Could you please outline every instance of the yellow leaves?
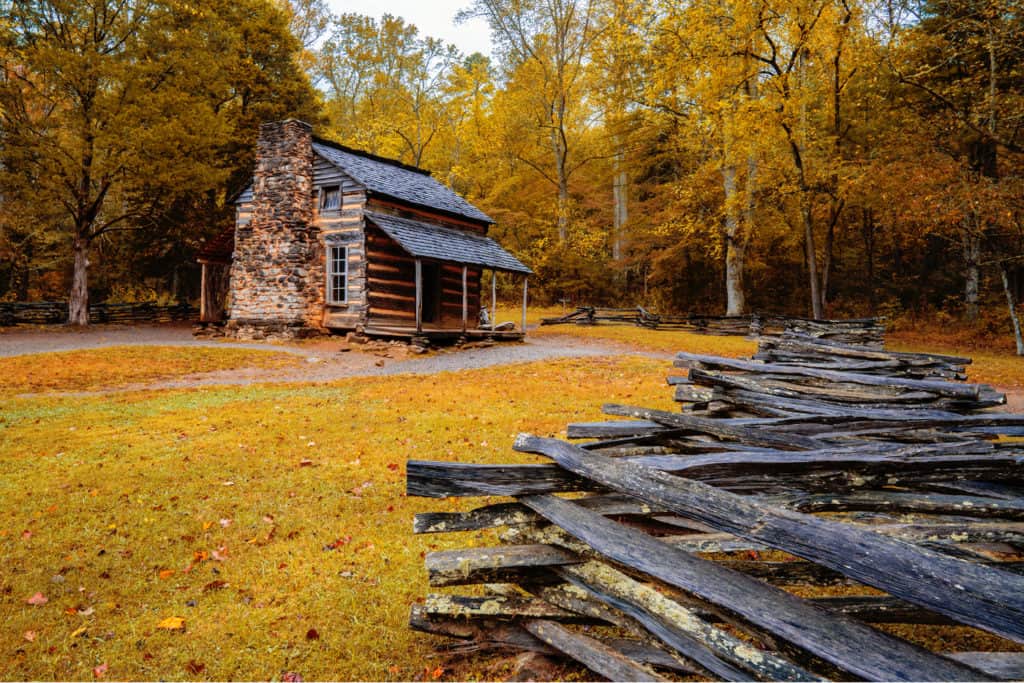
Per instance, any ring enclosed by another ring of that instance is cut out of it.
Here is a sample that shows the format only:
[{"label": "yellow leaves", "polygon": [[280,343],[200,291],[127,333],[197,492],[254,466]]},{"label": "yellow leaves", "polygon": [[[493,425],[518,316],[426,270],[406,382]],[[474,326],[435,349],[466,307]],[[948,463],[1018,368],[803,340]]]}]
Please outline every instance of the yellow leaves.
[{"label": "yellow leaves", "polygon": [[91,390],[155,381],[185,374],[201,373],[245,367],[259,367],[266,368],[287,367],[302,362],[296,356],[279,352],[221,348],[188,349],[173,347],[111,347],[109,348],[0,358],[0,392],[16,390],[20,393]]},{"label": "yellow leaves", "polygon": [[78,637],[85,635],[87,631],[87,626],[81,626],[73,631],[68,635],[68,639],[72,640]]},{"label": "yellow leaves", "polygon": [[162,620],[157,624],[156,628],[163,630],[166,630],[174,632],[183,632],[186,630],[184,618],[178,617],[168,617]]}]

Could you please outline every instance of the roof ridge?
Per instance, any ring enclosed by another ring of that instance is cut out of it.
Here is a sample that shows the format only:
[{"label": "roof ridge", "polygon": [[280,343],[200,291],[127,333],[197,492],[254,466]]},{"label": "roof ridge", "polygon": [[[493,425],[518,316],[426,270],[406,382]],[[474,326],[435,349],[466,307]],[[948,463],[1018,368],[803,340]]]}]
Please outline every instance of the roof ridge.
[{"label": "roof ridge", "polygon": [[390,165],[427,176],[432,177],[431,171],[393,159],[381,156],[362,150],[347,146],[337,142],[316,136],[313,136],[313,142],[322,144],[344,152],[352,154],[378,162]]}]

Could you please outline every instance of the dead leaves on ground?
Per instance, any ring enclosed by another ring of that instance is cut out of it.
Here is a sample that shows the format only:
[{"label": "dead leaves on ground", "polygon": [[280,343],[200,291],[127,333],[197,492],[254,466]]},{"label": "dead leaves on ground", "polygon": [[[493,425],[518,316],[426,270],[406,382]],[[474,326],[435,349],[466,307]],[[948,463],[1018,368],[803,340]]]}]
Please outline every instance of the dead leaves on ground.
[{"label": "dead leaves on ground", "polygon": [[186,629],[184,618],[174,616],[172,617],[168,617],[162,620],[157,624],[156,628],[176,632],[184,632]]}]

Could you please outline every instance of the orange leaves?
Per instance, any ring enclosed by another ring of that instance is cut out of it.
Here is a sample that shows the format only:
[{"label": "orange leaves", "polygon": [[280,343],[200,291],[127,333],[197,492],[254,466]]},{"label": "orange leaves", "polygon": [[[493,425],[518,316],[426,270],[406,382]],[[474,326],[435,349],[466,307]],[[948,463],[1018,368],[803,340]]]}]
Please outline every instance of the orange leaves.
[{"label": "orange leaves", "polygon": [[104,677],[107,672],[109,668],[107,664],[103,663],[93,668],[93,671],[92,671],[94,678],[99,679]]},{"label": "orange leaves", "polygon": [[170,569],[163,569],[158,572],[159,579],[165,580],[170,578],[176,574],[176,570]]}]

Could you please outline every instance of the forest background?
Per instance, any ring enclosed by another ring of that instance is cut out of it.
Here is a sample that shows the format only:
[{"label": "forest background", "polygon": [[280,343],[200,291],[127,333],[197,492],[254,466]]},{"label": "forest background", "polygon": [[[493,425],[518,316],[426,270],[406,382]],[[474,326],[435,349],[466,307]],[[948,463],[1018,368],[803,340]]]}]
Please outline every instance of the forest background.
[{"label": "forest background", "polygon": [[70,300],[73,321],[90,301],[195,300],[198,294],[197,248],[233,221],[232,198],[250,181],[258,123],[292,117],[309,121],[324,138],[427,168],[498,221],[491,234],[536,271],[532,295],[543,303],[641,304],[657,312],[738,314],[753,311],[829,317],[879,315],[965,321],[976,331],[1006,334],[1024,287],[1024,17],[1021,0],[470,0],[462,15],[486,18],[492,28],[493,56],[465,55],[398,18],[332,14],[322,0],[0,0],[0,301]]}]

